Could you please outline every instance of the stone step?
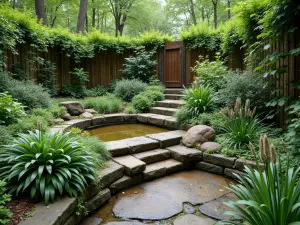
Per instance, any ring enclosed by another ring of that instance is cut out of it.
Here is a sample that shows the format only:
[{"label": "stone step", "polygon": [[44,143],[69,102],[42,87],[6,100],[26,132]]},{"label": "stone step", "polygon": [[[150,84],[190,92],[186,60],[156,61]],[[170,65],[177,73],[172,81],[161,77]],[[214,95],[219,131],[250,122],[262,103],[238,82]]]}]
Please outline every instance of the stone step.
[{"label": "stone step", "polygon": [[162,132],[164,133],[151,134],[145,136],[155,140],[159,142],[160,146],[160,148],[165,148],[171,146],[177,145],[180,144],[181,138],[182,140],[182,135],[177,134],[171,131],[167,132]]},{"label": "stone step", "polygon": [[154,163],[147,165],[145,171],[143,171],[142,178],[143,176],[143,181],[147,181],[155,179],[167,175],[165,174],[170,174],[176,172],[184,170],[186,167],[186,165],[176,160],[172,159],[167,159],[169,160],[166,160]]},{"label": "stone step", "polygon": [[171,94],[165,94],[165,99],[175,100],[179,100],[183,98],[184,96],[185,95]]},{"label": "stone step", "polygon": [[182,100],[164,100],[162,101],[157,101],[156,104],[157,107],[174,108],[179,108],[185,104],[186,103]]},{"label": "stone step", "polygon": [[112,184],[111,184],[109,188],[113,194],[117,193],[123,190],[136,185],[140,184],[142,181],[142,175],[138,175],[131,177],[124,175],[126,176],[124,176],[116,181]]},{"label": "stone step", "polygon": [[181,88],[168,88],[166,89],[165,89],[164,93],[167,94],[183,94],[181,93],[185,90]]},{"label": "stone step", "polygon": [[170,158],[171,156],[170,151],[165,149],[156,149],[154,150],[148,151],[134,154],[133,156],[142,161],[146,163],[147,165],[150,164],[165,160]]},{"label": "stone step", "polygon": [[185,163],[202,160],[202,152],[199,150],[191,148],[188,148],[182,145],[178,145],[170,147],[166,148],[169,150],[170,150],[172,157],[173,158],[181,162]]},{"label": "stone step", "polygon": [[173,116],[177,110],[178,109],[173,108],[157,107],[153,107],[150,109],[150,113],[158,114],[162,115]]},{"label": "stone step", "polygon": [[133,176],[139,174],[140,174],[144,171],[146,167],[146,163],[130,155],[125,155],[127,156],[122,156],[113,158],[113,162],[114,161],[123,166],[125,170],[125,173],[129,176]]}]

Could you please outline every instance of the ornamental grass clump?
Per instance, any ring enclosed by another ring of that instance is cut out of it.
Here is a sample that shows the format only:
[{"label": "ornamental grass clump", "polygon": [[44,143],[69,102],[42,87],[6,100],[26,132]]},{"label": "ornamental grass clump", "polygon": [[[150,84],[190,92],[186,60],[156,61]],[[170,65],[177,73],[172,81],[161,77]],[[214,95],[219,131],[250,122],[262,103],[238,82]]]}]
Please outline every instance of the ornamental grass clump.
[{"label": "ornamental grass clump", "polygon": [[222,113],[223,120],[221,124],[221,130],[224,134],[227,140],[229,146],[235,149],[240,148],[246,145],[251,141],[268,132],[268,127],[263,124],[256,113],[256,107],[251,111],[250,104],[250,100],[247,99],[245,105],[242,104],[241,98],[237,98],[235,105],[233,109],[226,108]]},{"label": "ornamental grass clump", "polygon": [[26,134],[19,134],[12,144],[4,146],[0,153],[0,179],[6,182],[6,186],[8,193],[18,196],[26,193],[30,194],[31,198],[38,200],[44,199],[46,206],[50,201],[54,201],[55,196],[67,193],[69,196],[76,197],[84,191],[90,181],[94,181],[94,170],[95,166],[90,155],[86,152],[84,148],[77,140],[68,133],[45,133],[37,130]]},{"label": "ornamental grass clump", "polygon": [[[236,211],[233,212],[229,210],[223,214],[243,219],[241,221],[223,221],[218,224],[230,224],[241,225],[245,224],[254,225],[300,225],[300,181],[299,183],[300,168],[295,169],[288,166],[283,173],[280,162],[277,162],[276,153],[274,146],[270,142],[267,136],[262,136],[260,139],[260,158],[264,165],[264,172],[259,164],[258,159],[256,159],[256,170],[249,166],[245,166],[244,171],[247,175],[241,175],[235,174],[238,181],[237,185],[230,184],[229,190],[233,192],[238,199],[236,202],[231,201],[223,203]],[[250,142],[249,147],[256,158],[256,152],[252,143]]]}]

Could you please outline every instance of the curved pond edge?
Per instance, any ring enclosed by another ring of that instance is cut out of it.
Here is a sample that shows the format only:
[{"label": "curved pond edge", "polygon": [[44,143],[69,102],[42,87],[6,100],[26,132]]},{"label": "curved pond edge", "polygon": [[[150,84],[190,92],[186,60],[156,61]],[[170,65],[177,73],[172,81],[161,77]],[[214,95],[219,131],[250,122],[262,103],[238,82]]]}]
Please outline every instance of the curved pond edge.
[{"label": "curved pond edge", "polygon": [[[32,217],[28,217],[19,224],[21,225],[30,225],[34,224],[43,225],[76,225],[88,216],[108,202],[112,196],[123,190],[150,180],[143,180],[141,175],[130,177],[125,175],[125,167],[113,161],[109,161],[107,168],[101,169],[97,172],[100,174],[95,183],[90,185],[80,199],[72,198],[66,196],[58,199],[52,204],[45,206],[42,202],[35,204],[35,210]],[[243,170],[245,165],[256,167],[255,162],[243,159],[244,158],[227,157],[220,154],[207,154],[200,151],[202,156],[196,161],[185,163],[179,169],[167,171],[166,175],[184,170],[195,169],[224,176],[230,178],[235,179],[234,173],[244,175]],[[170,125],[169,129],[177,129],[173,126],[175,121],[160,115],[154,116],[156,114],[111,114],[87,119],[80,119],[72,120],[51,128],[51,131],[67,130],[73,127],[84,129],[105,124],[113,124],[125,122],[133,122],[148,123],[153,125],[162,126]],[[84,206],[84,209],[78,207],[77,205]]]}]

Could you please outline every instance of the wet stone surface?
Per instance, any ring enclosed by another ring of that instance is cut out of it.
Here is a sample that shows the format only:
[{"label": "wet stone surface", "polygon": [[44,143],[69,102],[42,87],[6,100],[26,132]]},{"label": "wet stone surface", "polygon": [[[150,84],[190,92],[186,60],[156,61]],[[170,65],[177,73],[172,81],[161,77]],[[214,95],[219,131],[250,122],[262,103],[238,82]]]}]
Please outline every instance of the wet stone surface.
[{"label": "wet stone surface", "polygon": [[189,204],[185,203],[184,203],[183,207],[185,212],[188,214],[194,214],[196,211],[195,207]]}]

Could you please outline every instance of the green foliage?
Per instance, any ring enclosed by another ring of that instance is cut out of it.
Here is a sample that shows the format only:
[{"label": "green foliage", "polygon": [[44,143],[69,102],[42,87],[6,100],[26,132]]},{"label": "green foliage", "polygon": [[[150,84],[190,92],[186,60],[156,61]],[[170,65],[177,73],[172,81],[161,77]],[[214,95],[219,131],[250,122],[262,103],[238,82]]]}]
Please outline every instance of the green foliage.
[{"label": "green foliage", "polygon": [[134,108],[137,112],[143,113],[148,112],[150,108],[154,106],[155,103],[153,99],[150,99],[143,94],[143,92],[135,96],[132,100],[132,104]]},{"label": "green foliage", "polygon": [[174,116],[176,120],[176,121],[179,125],[188,124],[190,123],[190,121],[193,117],[190,113],[185,106],[181,107],[176,111],[176,112]]},{"label": "green foliage", "polygon": [[47,109],[50,111],[54,118],[59,118],[67,113],[67,111],[66,107],[62,106],[58,106],[57,104],[52,104],[50,108]]},{"label": "green foliage", "polygon": [[51,96],[55,96],[57,94],[57,90],[54,85],[55,83],[55,79],[56,73],[55,75],[56,67],[54,63],[51,63],[51,61],[43,60],[42,67],[38,74],[37,81],[40,84],[46,89],[47,89],[49,93]]},{"label": "green foliage", "polygon": [[300,110],[296,111],[291,111],[291,113],[294,117],[291,121],[290,125],[286,128],[288,128],[287,138],[294,151],[296,154],[300,154],[300,138],[299,140],[300,134]]},{"label": "green foliage", "polygon": [[5,204],[11,200],[11,195],[7,194],[5,194],[5,185],[6,183],[0,180],[0,225],[4,225],[8,224],[9,220],[9,219],[12,215],[12,214],[9,209],[6,208]]},{"label": "green foliage", "polygon": [[42,197],[46,205],[51,201],[54,201],[55,196],[66,193],[70,196],[77,196],[82,193],[87,186],[89,181],[93,181],[95,164],[91,161],[92,157],[86,152],[83,147],[76,138],[72,137],[67,133],[63,134],[59,133],[45,133],[38,131],[27,134],[21,134],[15,140],[13,145],[6,146],[0,154],[0,178],[7,182],[7,186],[8,192],[17,195],[17,196],[29,190],[31,198],[41,200]]},{"label": "green foliage", "polygon": [[106,95],[108,91],[104,86],[98,85],[96,87],[89,89],[88,90],[88,96],[93,97],[97,97],[101,96]]},{"label": "green foliage", "polygon": [[102,113],[104,114],[120,112],[122,109],[123,103],[120,99],[115,96],[111,94],[106,96],[100,97],[87,98],[82,101],[83,104],[85,108],[91,108],[95,109],[98,113]]},{"label": "green foliage", "polygon": [[236,212],[226,212],[223,214],[240,218],[245,222],[233,221],[225,221],[220,224],[229,224],[242,225],[244,222],[251,224],[281,225],[294,224],[299,224],[300,218],[300,183],[298,178],[300,174],[300,168],[296,169],[292,168],[287,168],[284,174],[281,171],[281,165],[277,163],[269,162],[265,164],[265,172],[260,169],[256,170],[251,167],[246,166],[244,171],[247,175],[239,175],[235,174],[239,184],[230,184],[229,190],[233,192],[238,199],[236,202],[231,201],[224,203]]},{"label": "green foliage", "polygon": [[130,104],[130,105],[127,106],[124,112],[127,114],[136,114],[137,112],[134,107]]},{"label": "green foliage", "polygon": [[163,93],[164,93],[165,88],[161,83],[157,85],[151,85],[147,87],[146,91],[157,91]]},{"label": "green foliage", "polygon": [[202,84],[205,86],[209,86],[213,88],[216,92],[217,91],[224,85],[226,75],[228,75],[227,67],[226,67],[224,62],[220,60],[220,57],[217,53],[215,61],[210,61],[208,57],[199,56],[199,60],[197,61],[196,62],[196,66],[192,69],[196,74],[195,82]]},{"label": "green foliage", "polygon": [[159,79],[158,80],[157,76],[152,76],[151,78],[150,76],[149,83],[148,82],[149,86],[159,86],[163,89],[165,89],[163,85]]},{"label": "green foliage", "polygon": [[63,88],[62,93],[76,98],[82,98],[87,96],[88,95],[88,91],[85,83],[88,81],[88,73],[83,70],[83,68],[76,68],[75,67],[74,72],[69,72],[74,76],[73,83],[69,85],[65,85]]},{"label": "green foliage", "polygon": [[245,147],[251,141],[255,140],[260,136],[268,133],[268,126],[264,125],[256,113],[256,109],[252,110],[250,108],[250,102],[251,101],[247,100],[245,105],[242,105],[242,101],[239,97],[236,101],[235,107],[232,109],[225,109],[222,114],[223,119],[220,125],[221,130],[225,133],[224,145],[231,147],[229,148],[239,149]]},{"label": "green foliage", "polygon": [[219,91],[220,101],[230,107],[233,105],[237,97],[241,97],[242,101],[246,102],[246,98],[250,100],[252,105],[257,107],[257,109],[261,112],[265,110],[265,105],[268,99],[268,90],[267,85],[263,78],[259,74],[249,71],[243,72],[234,72],[225,77],[226,82],[221,90]]},{"label": "green foliage", "polygon": [[219,51],[220,49],[220,36],[217,32],[216,30],[206,24],[202,23],[200,24],[191,26],[186,30],[181,31],[180,36],[181,40],[183,40],[186,44],[189,49],[204,48],[205,48],[212,51]]},{"label": "green foliage", "polygon": [[20,121],[21,118],[25,115],[24,106],[22,106],[22,104],[17,102],[13,100],[12,96],[7,94],[8,93],[0,93],[0,125],[7,125]]},{"label": "green foliage", "polygon": [[1,126],[0,127],[0,146],[3,145],[9,144],[13,137],[12,136],[11,131],[7,128],[9,127]]},{"label": "green foliage", "polygon": [[135,96],[147,89],[147,84],[137,79],[124,79],[122,80],[117,81],[114,92],[115,95],[125,101],[130,102],[134,96]]},{"label": "green foliage", "polygon": [[21,81],[11,78],[9,74],[5,72],[1,71],[0,72],[0,92],[9,92],[12,96],[15,99],[19,102],[26,106],[30,109],[35,108],[46,108],[50,106],[50,97],[48,93],[41,85],[37,85],[32,81],[29,80],[25,81]]},{"label": "green foliage", "polygon": [[36,109],[32,109],[28,114],[31,116],[35,116],[41,118],[43,118],[46,122],[47,120],[47,126],[49,125],[53,125],[54,117],[51,111],[47,109],[39,108],[34,108]]},{"label": "green foliage", "polygon": [[138,49],[134,52],[136,56],[132,56],[128,58],[125,58],[125,64],[123,65],[125,68],[122,72],[123,76],[127,79],[138,79],[146,83],[149,83],[154,74],[154,70],[153,69],[156,64],[156,60],[153,59],[153,56],[154,52],[147,52],[146,50],[142,49]]},{"label": "green foliage", "polygon": [[216,98],[215,94],[212,89],[208,86],[205,86],[201,84],[195,84],[190,88],[185,89],[184,94],[184,99],[186,102],[186,108],[192,117],[193,116],[197,116],[202,113],[205,112],[211,112],[215,108]]},{"label": "green foliage", "polygon": [[141,95],[143,95],[148,98],[153,100],[154,101],[160,101],[164,99],[164,95],[163,92],[152,90],[147,90],[141,93]]}]

